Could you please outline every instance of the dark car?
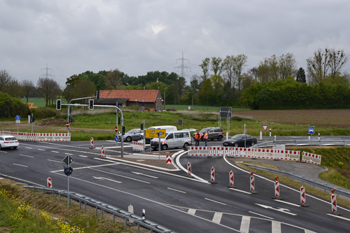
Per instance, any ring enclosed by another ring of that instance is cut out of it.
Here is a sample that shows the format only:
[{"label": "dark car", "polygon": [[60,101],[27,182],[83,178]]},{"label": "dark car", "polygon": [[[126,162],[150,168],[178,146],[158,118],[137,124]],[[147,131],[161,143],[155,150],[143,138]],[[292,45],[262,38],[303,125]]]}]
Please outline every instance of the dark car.
[{"label": "dark car", "polygon": [[228,147],[226,146],[238,147],[251,146],[257,144],[257,138],[251,136],[246,134],[237,134],[239,135],[235,135],[227,140],[226,139],[223,143],[223,146]]},{"label": "dark car", "polygon": [[[208,139],[215,140],[213,139],[218,139],[216,140],[221,141],[224,135],[223,134],[223,130],[219,127],[206,127],[208,128],[204,128],[201,130],[199,132],[201,136],[201,140],[203,141],[204,140],[203,137],[205,132],[208,132]],[[194,140],[195,136],[196,133],[193,134],[193,138]]]}]

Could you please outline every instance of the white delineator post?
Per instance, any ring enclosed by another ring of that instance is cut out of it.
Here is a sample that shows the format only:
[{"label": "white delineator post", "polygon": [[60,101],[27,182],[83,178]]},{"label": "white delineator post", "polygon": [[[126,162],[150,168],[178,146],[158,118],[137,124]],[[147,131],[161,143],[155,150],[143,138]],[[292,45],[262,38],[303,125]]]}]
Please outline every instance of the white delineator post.
[{"label": "white delineator post", "polygon": [[332,192],[331,199],[332,213],[335,214],[336,214],[337,210],[337,206],[336,195],[333,193],[335,192],[333,188],[331,191]]},{"label": "white delineator post", "polygon": [[234,183],[234,174],[232,170],[229,172],[229,185],[226,187],[231,188],[235,188]]},{"label": "white delineator post", "polygon": [[250,182],[250,192],[253,193],[257,193],[255,190],[255,182],[254,173],[255,172],[251,171]]},{"label": "white delineator post", "polygon": [[215,169],[216,168],[212,167],[210,173],[210,178],[211,176],[210,181],[212,183],[216,182],[215,181]]},{"label": "white delineator post", "polygon": [[90,139],[90,149],[93,149],[94,147],[94,140],[92,136]]},{"label": "white delineator post", "polygon": [[188,161],[187,168],[188,174],[186,175],[191,176],[192,171],[191,167],[191,163],[189,162]]},{"label": "white delineator post", "polygon": [[305,189],[303,186],[301,186],[300,191],[300,202],[301,206],[306,206],[306,202]]},{"label": "white delineator post", "polygon": [[105,151],[103,145],[101,148],[101,157],[104,158],[105,158]]},{"label": "white delineator post", "polygon": [[278,178],[276,175],[275,179],[276,181],[274,183],[274,193],[275,193],[274,197],[275,199],[279,199],[280,197],[280,188],[278,180]]},{"label": "white delineator post", "polygon": [[142,209],[142,220],[145,220],[145,209]]}]

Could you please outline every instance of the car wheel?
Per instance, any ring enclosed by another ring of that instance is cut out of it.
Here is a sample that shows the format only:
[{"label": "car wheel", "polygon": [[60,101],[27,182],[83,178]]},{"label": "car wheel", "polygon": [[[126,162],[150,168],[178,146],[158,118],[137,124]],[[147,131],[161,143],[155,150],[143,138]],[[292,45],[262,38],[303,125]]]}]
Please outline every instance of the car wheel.
[{"label": "car wheel", "polygon": [[238,147],[238,143],[236,143],[235,142],[234,147]]},{"label": "car wheel", "polygon": [[169,147],[165,144],[161,146],[162,150],[165,150]]},{"label": "car wheel", "polygon": [[219,135],[221,136],[218,136],[218,141],[221,141],[223,137],[224,136]]},{"label": "car wheel", "polygon": [[251,142],[251,146],[254,146],[255,144],[255,142]]},{"label": "car wheel", "polygon": [[13,149],[17,149],[17,147],[13,147]]},{"label": "car wheel", "polygon": [[130,136],[126,138],[127,143],[128,142],[131,142],[132,140],[132,138]]},{"label": "car wheel", "polygon": [[0,145],[0,151],[2,148],[1,143]]},{"label": "car wheel", "polygon": [[186,150],[187,152],[189,144],[187,143],[185,143],[183,147],[185,151]]}]

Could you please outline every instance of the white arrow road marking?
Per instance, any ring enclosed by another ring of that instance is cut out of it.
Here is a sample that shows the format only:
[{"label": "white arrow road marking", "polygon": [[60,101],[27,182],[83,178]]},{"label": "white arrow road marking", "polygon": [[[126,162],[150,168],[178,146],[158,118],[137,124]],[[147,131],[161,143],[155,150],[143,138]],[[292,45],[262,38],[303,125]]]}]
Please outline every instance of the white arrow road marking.
[{"label": "white arrow road marking", "polygon": [[178,192],[182,193],[186,193],[186,192],[179,190],[168,187],[167,188],[167,189]]},{"label": "white arrow road marking", "polygon": [[30,158],[34,158],[34,156],[24,155],[25,154],[20,154],[20,156],[29,157]]},{"label": "white arrow road marking", "polygon": [[59,153],[59,151],[50,151],[53,153]]},{"label": "white arrow road marking", "polygon": [[341,219],[348,221],[350,221],[350,219],[340,216],[332,214],[327,214],[327,215]]},{"label": "white arrow road marking", "polygon": [[83,155],[79,155],[79,157],[85,157],[83,158],[88,157],[88,156]]},{"label": "white arrow road marking", "polygon": [[274,218],[270,217],[257,213],[252,211],[248,211],[249,213],[257,215],[268,219],[272,219]]},{"label": "white arrow road marking", "polygon": [[123,183],[120,181],[115,180],[102,177],[97,177],[93,176],[93,178],[101,180],[106,180],[118,183]]},{"label": "white arrow road marking", "polygon": [[283,208],[273,208],[273,207],[261,204],[255,203],[257,205],[264,208],[269,209],[270,209],[280,212],[291,215],[295,216],[298,214],[291,213],[289,209]]},{"label": "white arrow road marking", "polygon": [[227,205],[224,203],[220,202],[207,198],[203,198],[206,200],[217,203],[223,205]]},{"label": "white arrow road marking", "polygon": [[272,233],[281,233],[281,223],[276,221],[272,221],[271,224],[272,222]]},{"label": "white arrow road marking", "polygon": [[219,224],[220,224],[223,213],[219,212],[215,212],[214,216],[213,217],[212,222]]},{"label": "white arrow road marking", "polygon": [[195,215],[196,211],[196,209],[189,209],[187,213],[191,215]]},{"label": "white arrow road marking", "polygon": [[62,161],[53,160],[49,159],[46,159],[49,161],[58,163],[62,163]]},{"label": "white arrow road marking", "polygon": [[285,201],[281,200],[275,199],[275,201],[283,203],[297,207],[300,207],[300,205],[299,205]]},{"label": "white arrow road marking", "polygon": [[139,175],[146,176],[151,178],[158,179],[158,177],[153,176],[145,174],[139,172],[135,172],[131,171],[133,173],[137,175]]},{"label": "white arrow road marking", "polygon": [[28,166],[20,164],[13,163],[13,165],[21,166],[24,167],[28,167]]},{"label": "white arrow road marking", "polygon": [[240,232],[247,233],[249,233],[250,223],[250,219],[252,219],[248,216],[242,216],[241,224],[240,228]]}]

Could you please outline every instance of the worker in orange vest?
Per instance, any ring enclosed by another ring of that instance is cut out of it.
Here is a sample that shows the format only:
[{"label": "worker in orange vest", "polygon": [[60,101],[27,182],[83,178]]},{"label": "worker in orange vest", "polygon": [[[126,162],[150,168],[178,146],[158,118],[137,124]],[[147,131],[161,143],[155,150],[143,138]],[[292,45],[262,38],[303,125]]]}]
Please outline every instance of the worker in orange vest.
[{"label": "worker in orange vest", "polygon": [[195,135],[195,138],[196,146],[199,146],[199,141],[201,138],[201,136],[198,131]]},{"label": "worker in orange vest", "polygon": [[205,146],[207,146],[208,134],[209,133],[205,132],[203,138],[205,142]]}]

